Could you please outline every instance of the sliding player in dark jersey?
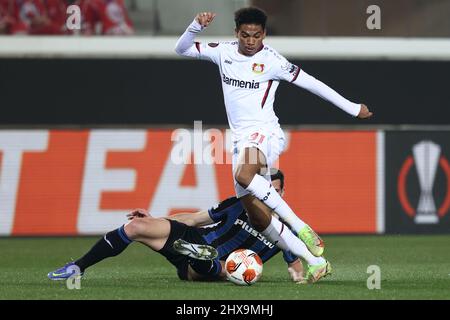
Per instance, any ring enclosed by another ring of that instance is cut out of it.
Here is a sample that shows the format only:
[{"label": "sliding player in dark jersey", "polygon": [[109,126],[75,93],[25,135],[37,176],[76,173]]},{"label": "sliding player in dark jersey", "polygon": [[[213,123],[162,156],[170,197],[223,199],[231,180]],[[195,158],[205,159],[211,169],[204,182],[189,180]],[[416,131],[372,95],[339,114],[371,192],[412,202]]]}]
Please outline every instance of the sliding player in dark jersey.
[{"label": "sliding player in dark jersey", "polygon": [[[269,241],[260,233],[253,228],[250,224],[248,216],[241,202],[236,197],[232,197],[223,201],[217,206],[207,211],[203,211],[193,214],[180,214],[176,216],[177,221],[185,223],[187,225],[196,226],[216,223],[211,227],[196,228],[206,242],[208,244],[215,248],[217,252],[217,257],[214,262],[216,264],[220,263],[222,267],[224,262],[230,253],[237,249],[242,248],[249,249],[257,253],[261,258],[263,262],[267,261],[281,251],[283,252],[283,257],[288,265],[288,270],[293,280],[297,282],[303,282],[303,269],[300,260],[289,251],[283,251]],[[204,241],[189,241],[182,238],[174,241],[174,249],[179,253],[195,259],[203,259],[208,257],[208,250],[205,255],[201,253],[204,246]],[[274,188],[282,195],[284,191],[284,176],[282,172],[277,170],[272,176]],[[220,278],[225,278],[225,272],[222,268],[222,271],[216,275]],[[310,281],[315,281],[315,278]]]},{"label": "sliding player in dark jersey", "polygon": [[[166,257],[168,261],[176,267],[179,278],[183,280],[220,280],[225,279],[225,272],[222,267],[224,261],[231,252],[239,248],[250,249],[258,253],[264,262],[280,252],[279,248],[265,239],[262,235],[249,225],[248,217],[242,205],[238,199],[234,197],[222,202],[216,207],[209,210],[192,213],[179,214],[166,218],[154,218],[145,210],[139,209],[127,214],[130,222],[119,228],[108,233],[103,237],[81,258],[55,271],[49,273],[48,277],[53,280],[64,280],[70,277],[77,269],[82,275],[86,269],[106,258],[118,255],[133,241],[140,242]],[[301,261],[286,250],[283,257],[288,264],[288,270],[294,282],[305,283]],[[281,196],[284,190],[284,175],[279,171],[272,175],[274,185]],[[307,274],[305,279],[309,282],[314,282],[323,277],[312,274]],[[217,224],[207,227],[202,227],[213,223]],[[308,257],[301,257],[307,261]]]}]

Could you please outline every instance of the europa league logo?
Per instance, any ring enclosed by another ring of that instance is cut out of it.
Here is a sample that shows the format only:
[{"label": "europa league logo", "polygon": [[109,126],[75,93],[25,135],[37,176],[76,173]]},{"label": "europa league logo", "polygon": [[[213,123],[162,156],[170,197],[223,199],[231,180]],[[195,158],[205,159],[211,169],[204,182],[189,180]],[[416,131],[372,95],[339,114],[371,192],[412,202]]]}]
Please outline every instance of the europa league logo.
[{"label": "europa league logo", "polygon": [[[439,218],[444,216],[450,208],[450,165],[446,158],[441,155],[441,147],[432,141],[421,141],[412,147],[413,157],[409,156],[404,162],[400,171],[398,182],[398,191],[399,199],[403,208],[409,216],[413,217],[416,224],[435,224],[439,222]],[[416,211],[411,205],[407,196],[406,189],[406,178],[413,164],[415,164],[420,187],[420,195]],[[433,188],[437,172],[439,167],[445,172],[447,180],[447,190],[445,200],[438,209],[433,195]]]},{"label": "europa league logo", "polygon": [[441,151],[440,146],[430,141],[425,141],[415,145],[413,148],[413,153],[421,189],[421,193],[417,210],[417,214],[415,218],[415,223],[437,223],[439,219],[436,213],[436,207],[432,193],[432,189],[436,175],[439,158]]}]

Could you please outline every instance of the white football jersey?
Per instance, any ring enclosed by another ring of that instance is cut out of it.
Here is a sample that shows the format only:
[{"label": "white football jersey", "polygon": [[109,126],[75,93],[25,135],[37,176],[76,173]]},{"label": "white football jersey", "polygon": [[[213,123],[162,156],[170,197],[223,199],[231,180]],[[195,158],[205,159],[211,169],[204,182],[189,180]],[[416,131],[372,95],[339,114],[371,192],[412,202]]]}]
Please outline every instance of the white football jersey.
[{"label": "white football jersey", "polygon": [[197,58],[210,61],[218,65],[220,73],[224,98],[229,125],[235,137],[240,135],[255,127],[264,127],[274,132],[280,129],[277,116],[274,111],[274,105],[275,94],[280,80],[294,82],[300,71],[299,67],[291,63],[269,46],[264,45],[261,50],[252,56],[246,56],[238,52],[238,41],[210,43],[195,43]]},{"label": "white football jersey", "polygon": [[280,134],[281,130],[273,107],[276,91],[280,80],[288,81],[321,97],[355,117],[360,113],[361,105],[350,101],[325,84],[306,73],[297,66],[292,64],[286,59],[269,46],[265,45],[253,56],[246,56],[238,52],[238,42],[204,43],[194,42],[196,34],[202,31],[202,27],[195,19],[176,43],[175,51],[180,55],[212,61],[219,66],[228,121],[235,141],[245,134],[250,134],[249,130],[258,130],[262,128],[267,132]]}]

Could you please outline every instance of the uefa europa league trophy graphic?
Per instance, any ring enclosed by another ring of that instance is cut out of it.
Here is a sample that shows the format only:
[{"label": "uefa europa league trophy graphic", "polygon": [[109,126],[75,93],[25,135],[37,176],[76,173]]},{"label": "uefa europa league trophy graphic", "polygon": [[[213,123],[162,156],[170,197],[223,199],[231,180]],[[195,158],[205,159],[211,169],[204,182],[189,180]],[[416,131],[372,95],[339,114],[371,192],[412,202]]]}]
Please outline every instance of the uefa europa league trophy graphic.
[{"label": "uefa europa league trophy graphic", "polygon": [[429,224],[438,223],[438,217],[436,213],[436,206],[432,194],[432,190],[435,178],[441,150],[440,146],[430,141],[423,141],[413,146],[413,155],[418,175],[421,192],[419,200],[415,222],[421,224]]}]

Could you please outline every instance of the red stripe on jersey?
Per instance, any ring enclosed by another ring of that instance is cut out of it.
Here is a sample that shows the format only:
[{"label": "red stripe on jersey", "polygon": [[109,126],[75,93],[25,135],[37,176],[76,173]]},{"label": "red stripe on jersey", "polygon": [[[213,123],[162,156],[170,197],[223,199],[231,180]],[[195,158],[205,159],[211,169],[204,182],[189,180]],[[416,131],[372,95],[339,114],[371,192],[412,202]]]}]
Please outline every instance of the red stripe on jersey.
[{"label": "red stripe on jersey", "polygon": [[272,85],[273,80],[269,80],[269,82],[265,93],[261,104],[261,108],[263,108],[265,103],[271,87]]},{"label": "red stripe on jersey", "polygon": [[199,53],[200,53],[200,42],[195,42],[195,45]]},{"label": "red stripe on jersey", "polygon": [[282,227],[280,232],[279,235],[281,235],[284,229],[284,223],[282,223]]},{"label": "red stripe on jersey", "polygon": [[298,68],[297,71],[294,76],[293,80],[290,81],[293,82],[297,79],[297,78],[301,69],[300,67],[296,67]]}]

